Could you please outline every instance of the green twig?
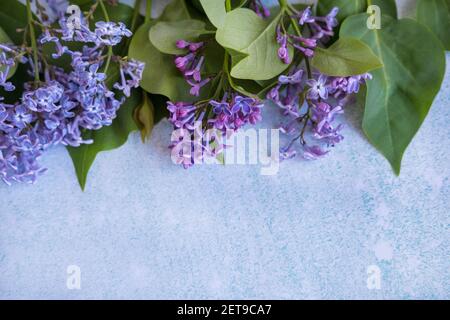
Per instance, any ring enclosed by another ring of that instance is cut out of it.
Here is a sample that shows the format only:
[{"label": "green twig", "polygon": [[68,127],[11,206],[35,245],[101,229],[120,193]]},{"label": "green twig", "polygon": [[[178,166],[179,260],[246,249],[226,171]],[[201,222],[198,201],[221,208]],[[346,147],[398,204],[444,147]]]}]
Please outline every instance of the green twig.
[{"label": "green twig", "polygon": [[[106,73],[109,67],[113,53],[113,49],[112,46],[108,46],[107,60],[103,72]],[[103,2],[103,0],[99,0],[99,3],[103,13],[106,22],[110,22],[109,16],[107,12],[106,8]]]},{"label": "green twig", "polygon": [[131,32],[133,32],[134,33],[136,29],[137,20],[139,16],[139,13],[141,5],[142,0],[136,0],[135,2],[133,14],[132,20],[130,28]]},{"label": "green twig", "polygon": [[232,7],[231,4],[231,0],[226,0],[225,4],[226,12],[227,12],[231,11]]},{"label": "green twig", "polygon": [[35,82],[39,82],[40,81],[39,77],[38,58],[38,52],[36,38],[33,22],[30,0],[26,0],[27,15],[30,34],[31,43],[33,52],[34,70]]},{"label": "green twig", "polygon": [[146,8],[145,23],[146,23],[150,22],[152,18],[151,19],[152,9],[152,0],[147,0]]}]

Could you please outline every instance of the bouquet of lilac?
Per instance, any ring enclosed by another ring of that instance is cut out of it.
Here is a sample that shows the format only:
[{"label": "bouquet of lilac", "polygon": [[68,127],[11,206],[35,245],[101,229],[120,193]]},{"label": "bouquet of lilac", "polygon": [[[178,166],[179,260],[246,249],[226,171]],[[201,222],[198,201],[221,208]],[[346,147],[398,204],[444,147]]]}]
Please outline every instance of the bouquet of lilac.
[{"label": "bouquet of lilac", "polygon": [[269,7],[265,0],[170,0],[159,17],[152,17],[152,0],[135,0],[132,7],[115,0],[64,0],[1,0],[0,15],[7,16],[14,12],[10,19],[0,19],[0,179],[9,184],[15,181],[33,183],[44,170],[38,160],[51,146],[64,145],[69,150],[81,188],[85,187],[89,169],[99,152],[114,149],[125,143],[130,132],[140,129],[143,142],[157,121],[166,117],[174,129],[168,143],[173,162],[185,168],[201,163],[222,163],[235,135],[259,123],[266,108],[275,107],[282,113],[282,123],[272,123],[274,128],[285,134],[289,142],[278,150],[270,149],[283,160],[294,158],[312,160],[322,158],[344,138],[344,125],[339,116],[349,108],[358,92],[365,93],[364,112],[362,128],[369,141],[389,160],[395,173],[399,174],[403,154],[423,122],[442,83],[445,67],[445,49],[449,49],[448,20],[450,9],[445,1],[419,0],[416,20],[398,19],[395,0],[363,1],[357,6],[345,6],[342,0],[320,0],[313,6],[292,3],[287,0],[278,0],[278,5]]},{"label": "bouquet of lilac", "polygon": [[[327,147],[332,147],[343,139],[341,133],[342,125],[334,126],[333,122],[336,115],[341,113],[353,94],[358,92],[361,84],[372,77],[369,73],[347,77],[330,77],[317,71],[311,71],[310,63],[308,59],[314,57],[315,48],[320,45],[324,46],[334,35],[333,29],[338,25],[337,16],[339,10],[336,6],[324,17],[313,16],[311,8],[307,7],[303,10],[297,10],[292,7],[286,14],[291,25],[290,29],[286,25],[286,17],[281,17],[276,27],[276,41],[279,45],[277,54],[282,63],[291,66],[287,74],[279,76],[277,84],[270,89],[267,98],[273,101],[281,108],[287,122],[279,128],[283,133],[294,136],[290,143],[280,150],[280,160],[293,158],[297,153],[294,143],[298,140],[303,147],[303,159],[316,160],[329,152],[317,144],[311,145],[306,142],[305,135],[310,131],[313,137]],[[233,81],[228,70],[228,54],[225,53],[225,68],[216,74],[202,76],[202,72],[205,68],[205,46],[212,41],[190,42],[179,38],[175,44],[178,49],[187,50],[183,55],[178,55],[173,62],[190,87],[190,95],[199,96],[201,88],[211,82],[218,84],[213,90],[215,95],[205,100],[193,103],[169,102],[168,109],[170,113],[169,120],[178,132],[181,127],[185,131],[177,135],[170,147],[176,152],[175,162],[180,163],[186,168],[194,164],[203,162],[204,157],[217,157],[227,146],[214,144],[212,150],[210,147],[211,141],[203,139],[205,132],[212,128],[222,130],[221,134],[226,136],[226,130],[238,131],[244,124],[255,124],[261,117],[262,101],[247,92],[239,92],[233,89]],[[267,18],[271,12],[259,1],[252,1],[249,6],[260,18]],[[303,35],[299,30],[303,27],[307,27],[308,35]],[[294,54],[290,53],[289,46],[295,49]],[[190,138],[186,147],[186,135]],[[295,30],[290,34],[289,30]],[[200,125],[196,126],[197,121]]]},{"label": "bouquet of lilac", "polygon": [[[2,96],[0,106],[0,179],[9,184],[14,181],[25,182],[35,182],[37,176],[46,170],[38,164],[38,159],[49,147],[59,144],[75,147],[94,142],[83,138],[83,133],[89,130],[98,130],[106,126],[110,126],[115,118],[118,110],[130,94],[131,88],[138,88],[144,67],[143,63],[113,54],[112,48],[120,43],[123,37],[130,37],[132,34],[122,22],[97,21],[93,30],[89,28],[88,17],[77,16],[78,26],[69,23],[64,14],[68,5],[65,1],[51,2],[53,11],[49,12],[38,1],[36,16],[32,15],[30,1],[27,0],[29,22],[24,32],[30,33],[31,47],[26,42],[20,46],[8,43],[1,44],[0,66],[4,69],[0,73],[0,85],[8,92],[16,90],[16,86],[7,79],[11,69],[20,63],[32,79],[25,81],[19,99],[7,103]],[[120,74],[119,79],[110,78],[108,70],[114,62],[118,66]],[[89,14],[93,15],[98,4],[101,8],[107,21],[108,15],[102,0],[100,0],[92,8]],[[66,56],[70,62],[63,68],[54,62]],[[47,43],[53,43],[55,50],[50,57],[45,53]],[[35,26],[40,28],[40,35],[36,36]],[[76,49],[72,48],[73,43],[80,44]],[[59,25],[51,25],[56,19]]]}]

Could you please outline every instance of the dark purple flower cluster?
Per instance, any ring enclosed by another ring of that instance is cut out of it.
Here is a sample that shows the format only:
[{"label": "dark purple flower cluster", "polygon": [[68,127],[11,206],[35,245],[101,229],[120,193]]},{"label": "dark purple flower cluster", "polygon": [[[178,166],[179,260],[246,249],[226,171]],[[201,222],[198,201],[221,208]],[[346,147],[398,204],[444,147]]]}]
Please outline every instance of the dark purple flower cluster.
[{"label": "dark purple flower cluster", "polygon": [[199,96],[201,88],[208,83],[212,79],[209,77],[204,78],[206,79],[202,79],[201,73],[204,66],[205,58],[203,51],[205,45],[204,42],[190,42],[183,40],[177,40],[176,46],[180,49],[187,49],[188,53],[183,56],[177,56],[175,59],[175,64],[177,68],[183,75],[188,84],[191,86],[190,94],[195,96]]},{"label": "dark purple flower cluster", "polygon": [[[289,45],[298,50],[306,57],[312,57],[314,54],[314,50],[320,41],[325,42],[335,34],[333,30],[338,24],[336,17],[339,11],[337,7],[333,8],[327,16],[321,17],[313,16],[310,7],[309,7],[302,11],[294,11],[291,22],[299,23],[293,27],[297,32],[293,34],[289,32],[289,29],[284,26],[283,20],[282,19],[277,27],[277,41],[280,46],[278,52],[278,56],[284,63],[289,64],[293,61],[289,54],[288,47]],[[305,26],[303,36],[298,31],[299,29]]]},{"label": "dark purple flower cluster", "polygon": [[[33,74],[36,67],[41,77],[40,81],[25,82],[20,100],[14,103],[3,103],[3,97],[0,101],[0,179],[9,184],[15,181],[33,183],[39,174],[46,170],[40,167],[38,160],[42,153],[51,146],[59,144],[76,147],[93,141],[83,139],[83,132],[87,130],[97,130],[111,124],[125,98],[118,97],[118,93],[129,96],[131,88],[137,87],[142,76],[144,64],[140,62],[106,54],[107,48],[120,43],[123,37],[128,37],[132,34],[123,24],[110,22],[97,22],[95,30],[91,32],[86,24],[81,24],[80,29],[68,28],[64,17],[60,21],[61,29],[52,29],[47,26],[38,40],[39,45],[49,42],[54,42],[57,52],[53,54],[54,59],[66,54],[71,58],[71,70],[65,70],[47,62],[40,45],[38,49],[39,60],[37,66],[29,56],[27,60],[16,46],[1,43],[0,66],[0,85],[6,90],[15,90],[14,86],[6,80],[9,71],[16,62],[29,63],[29,73]],[[120,69],[120,81],[111,85],[120,92],[112,92],[107,83],[106,69],[111,61],[118,64]],[[60,40],[82,42],[86,43],[80,51],[71,50],[62,44]]]},{"label": "dark purple flower cluster", "polygon": [[[286,120],[279,130],[293,138],[287,146],[281,150],[281,159],[287,159],[295,157],[297,153],[294,144],[298,140],[303,147],[303,158],[310,160],[320,158],[329,152],[322,147],[331,147],[343,140],[341,133],[342,124],[334,125],[336,115],[343,113],[345,105],[350,101],[351,94],[358,92],[361,84],[372,78],[370,74],[347,77],[328,77],[322,74],[314,74],[312,79],[308,79],[304,70],[296,66],[288,74],[279,77],[278,84],[269,92],[267,97],[274,102],[281,108]],[[315,140],[317,144],[313,145],[308,144],[305,137],[307,133],[311,133],[311,138]]]},{"label": "dark purple flower cluster", "polygon": [[223,151],[226,146],[220,142],[222,137],[228,136],[241,128],[247,124],[254,124],[261,120],[261,110],[264,103],[257,99],[240,95],[236,93],[232,93],[223,97],[220,101],[212,100],[198,103],[168,102],[169,120],[173,125],[177,135],[170,146],[173,153],[176,153],[175,158],[176,162],[187,168],[197,163],[201,163],[208,158],[215,158]]}]

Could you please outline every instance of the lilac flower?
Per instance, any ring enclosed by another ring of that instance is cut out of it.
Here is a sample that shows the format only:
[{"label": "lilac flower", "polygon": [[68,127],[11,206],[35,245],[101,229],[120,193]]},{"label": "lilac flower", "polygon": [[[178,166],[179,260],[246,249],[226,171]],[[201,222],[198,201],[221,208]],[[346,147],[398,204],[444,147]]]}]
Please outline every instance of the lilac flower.
[{"label": "lilac flower", "polygon": [[[105,52],[106,46],[118,44],[123,37],[132,35],[122,23],[97,23],[95,32],[90,30],[84,21],[80,29],[70,30],[62,17],[60,21],[61,29],[45,28],[38,42],[39,47],[46,42],[54,42],[57,52],[52,55],[57,58],[66,53],[71,60],[71,70],[64,70],[54,65],[45,64],[39,59],[36,64],[31,60],[27,60],[22,48],[0,43],[0,68],[0,85],[7,90],[14,90],[14,86],[6,81],[9,71],[16,63],[28,63],[28,73],[34,75],[34,68],[39,68],[40,82],[27,82],[23,84],[24,89],[20,99],[14,103],[6,104],[0,96],[0,179],[9,184],[15,181],[31,183],[35,182],[37,177],[45,171],[39,164],[39,158],[49,147],[59,144],[76,147],[93,142],[83,138],[82,132],[86,130],[97,130],[110,125],[117,115],[118,110],[124,101],[124,97],[118,97],[119,93],[129,97],[131,88],[137,87],[142,76],[144,65],[138,61],[113,56],[111,61],[120,63],[120,81],[111,85],[119,91],[112,92],[106,82],[106,74],[102,71],[106,56]],[[61,44],[61,40],[85,42],[92,44],[83,46],[79,51],[71,50]]]},{"label": "lilac flower", "polygon": [[254,98],[247,97],[243,97],[238,95],[234,98],[234,105],[231,112],[235,113],[240,111],[245,115],[250,113],[251,111],[252,105],[254,105],[256,101]]},{"label": "lilac flower", "polygon": [[297,29],[307,25],[308,29],[307,36],[301,36],[297,33],[293,34],[287,31],[282,18],[277,26],[276,39],[279,45],[278,54],[279,58],[286,64],[290,64],[291,60],[288,56],[288,47],[290,46],[299,51],[307,58],[314,56],[315,49],[319,43],[319,40],[323,42],[334,35],[333,29],[337,26],[338,23],[336,17],[338,13],[338,8],[333,8],[327,16],[323,17],[316,17],[312,15],[311,7],[308,7],[302,11],[296,11],[292,17],[294,21],[298,21]]},{"label": "lilac flower", "polygon": [[321,149],[319,146],[315,145],[313,146],[306,146],[304,147],[303,158],[307,160],[316,160],[321,158],[325,156],[328,152]]},{"label": "lilac flower", "polygon": [[300,25],[303,25],[307,23],[314,23],[315,21],[313,17],[312,16],[312,12],[310,7],[307,7],[307,8],[297,15],[299,22]]},{"label": "lilac flower", "polygon": [[[263,103],[255,98],[243,96],[234,92],[230,94],[226,92],[220,101],[212,99],[206,102],[202,101],[194,104],[181,102],[168,102],[169,118],[179,136],[179,140],[172,141],[171,148],[176,157],[175,162],[183,165],[186,169],[196,163],[204,161],[209,158],[215,158],[227,147],[219,142],[219,138],[226,136],[231,131],[236,131],[246,124],[254,124],[261,120],[261,110]],[[215,129],[213,136],[211,140],[211,129]],[[179,129],[183,129],[180,134]]]},{"label": "lilac flower", "polygon": [[288,64],[292,61],[291,60],[289,56],[288,43],[288,36],[284,33],[281,30],[281,28],[279,24],[277,27],[277,42],[280,46],[278,50],[278,56],[284,63]]},{"label": "lilac flower", "polygon": [[114,88],[122,91],[126,97],[129,97],[131,93],[131,89],[139,87],[140,81],[142,77],[145,66],[145,64],[136,60],[132,59],[121,63],[120,68],[120,76],[121,82],[114,84]]},{"label": "lilac flower", "polygon": [[[282,111],[286,121],[280,127],[280,132],[293,137],[288,145],[280,150],[280,158],[284,160],[294,158],[297,154],[294,144],[298,140],[303,149],[302,158],[309,160],[314,160],[324,156],[330,151],[325,148],[334,146],[343,140],[342,132],[342,124],[335,125],[336,116],[344,112],[344,106],[349,102],[351,95],[359,90],[360,84],[371,78],[370,74],[359,75],[350,77],[328,77],[317,72],[313,78],[309,79],[304,77],[305,71],[299,66],[291,68],[288,74],[280,76],[277,84],[267,93],[267,98],[276,103]],[[322,145],[311,145],[306,141],[305,134],[308,128],[310,136]]]},{"label": "lilac flower", "polygon": [[123,37],[131,37],[132,33],[126,27],[122,22],[117,23],[113,22],[106,22],[100,21],[95,23],[95,27],[96,25],[95,34],[97,37],[96,43],[99,44],[100,43],[109,46],[114,46],[120,43]]},{"label": "lilac flower", "polygon": [[213,112],[217,114],[221,114],[222,113],[230,116],[234,113],[230,110],[230,106],[229,103],[225,102],[218,102],[214,100],[212,100],[208,103],[212,106],[213,106]]},{"label": "lilac flower", "polygon": [[328,90],[326,84],[327,80],[326,76],[321,74],[317,80],[315,79],[309,79],[306,83],[310,88],[308,91],[308,98],[314,100],[316,100],[320,98],[325,99],[329,98],[328,97]]},{"label": "lilac flower", "polygon": [[188,53],[183,56],[177,56],[174,61],[176,67],[183,75],[186,81],[191,87],[190,94],[194,96],[199,96],[201,88],[207,84],[212,79],[209,77],[204,78],[206,79],[202,79],[202,69],[204,68],[205,58],[202,52],[204,46],[204,42],[190,42],[183,40],[177,40],[176,46],[181,49],[188,49]]},{"label": "lilac flower", "polygon": [[14,67],[16,63],[16,58],[19,62],[26,63],[27,59],[23,57],[24,53],[20,51],[24,49],[8,44],[0,44],[0,66],[3,70],[0,73],[0,86],[6,91],[15,91],[15,86],[11,82],[7,81],[10,71]]}]

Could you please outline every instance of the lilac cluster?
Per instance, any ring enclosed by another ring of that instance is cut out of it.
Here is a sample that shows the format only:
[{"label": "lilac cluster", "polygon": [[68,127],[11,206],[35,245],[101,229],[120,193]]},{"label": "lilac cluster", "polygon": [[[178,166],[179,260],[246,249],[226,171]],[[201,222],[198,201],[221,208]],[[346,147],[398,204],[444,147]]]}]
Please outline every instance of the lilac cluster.
[{"label": "lilac cluster", "polygon": [[[303,69],[295,67],[286,75],[280,76],[277,85],[269,92],[267,97],[278,105],[283,111],[286,121],[279,129],[284,133],[293,137],[288,145],[281,150],[281,159],[287,159],[295,157],[297,153],[294,144],[298,140],[303,147],[303,158],[310,160],[318,159],[329,152],[322,146],[331,147],[343,140],[341,133],[342,124],[334,125],[336,115],[343,113],[345,105],[349,103],[352,94],[357,93],[364,82],[372,78],[370,74],[347,77],[328,77],[322,74],[314,74],[312,79],[308,79]],[[305,136],[308,132],[317,144],[311,145],[307,142]]]},{"label": "lilac cluster", "polygon": [[174,61],[177,68],[183,75],[183,76],[187,82],[191,87],[190,94],[194,96],[199,96],[201,88],[208,83],[212,79],[209,77],[202,79],[201,73],[204,65],[205,57],[203,51],[205,45],[204,42],[190,42],[183,40],[178,40],[175,45],[180,49],[187,49],[188,53],[183,56],[177,56]]},{"label": "lilac cluster", "polygon": [[302,11],[294,11],[291,17],[293,21],[298,24],[293,28],[299,31],[302,27],[304,35],[297,33],[294,34],[290,33],[281,20],[277,27],[276,40],[279,45],[278,56],[285,64],[290,64],[292,60],[289,56],[289,52],[288,47],[291,46],[302,53],[306,57],[311,57],[314,55],[314,51],[320,41],[325,42],[335,34],[333,30],[338,24],[336,17],[339,11],[337,7],[333,8],[327,16],[321,17],[313,16],[310,6]]},{"label": "lilac cluster", "polygon": [[269,17],[271,13],[267,6],[263,4],[263,1],[259,0],[251,0],[249,4],[249,8],[256,12],[257,15],[263,18],[265,18]]},{"label": "lilac cluster", "polygon": [[206,160],[208,157],[215,158],[223,151],[226,146],[220,142],[222,137],[226,136],[238,130],[247,124],[254,124],[261,120],[261,111],[263,104],[260,100],[246,96],[242,96],[236,93],[225,94],[223,98],[219,101],[212,99],[206,102],[195,103],[175,102],[168,102],[169,120],[173,125],[178,135],[169,147],[176,153],[176,162],[186,168],[190,167],[196,163],[200,163]]},{"label": "lilac cluster", "polygon": [[[54,59],[66,54],[71,58],[70,71],[48,63],[39,45],[39,60],[36,66],[31,58],[25,59],[15,46],[1,43],[0,66],[2,70],[0,77],[0,85],[6,90],[15,90],[14,86],[5,79],[9,70],[16,62],[29,63],[29,73],[33,74],[34,68],[39,68],[41,81],[31,81],[24,84],[20,100],[14,103],[3,103],[3,97],[0,101],[0,178],[9,185],[15,181],[33,183],[39,174],[46,171],[39,166],[38,159],[46,149],[57,144],[76,147],[93,141],[83,138],[83,133],[87,130],[97,130],[112,123],[125,98],[117,95],[129,96],[131,89],[137,87],[142,76],[144,63],[105,54],[106,47],[118,44],[123,38],[132,34],[124,25],[111,22],[97,22],[95,30],[91,32],[84,22],[79,30],[70,29],[65,22],[65,17],[60,20],[61,29],[52,29],[46,26],[38,41],[40,45],[52,41],[56,48]],[[112,61],[120,66],[120,80],[111,86],[119,91],[112,91],[107,82],[107,75],[103,69]],[[70,50],[60,40],[86,43],[80,51]]]}]

